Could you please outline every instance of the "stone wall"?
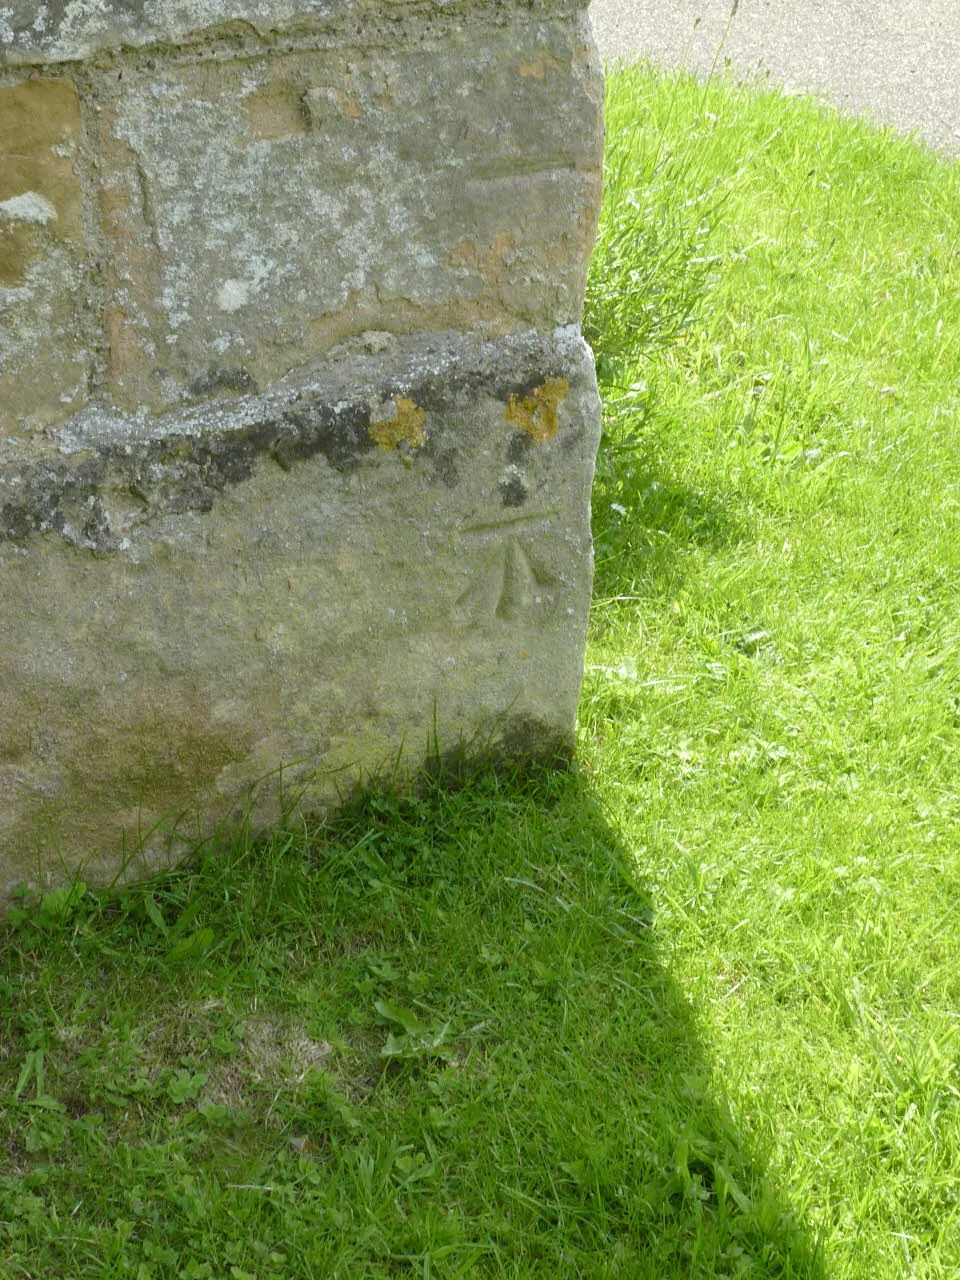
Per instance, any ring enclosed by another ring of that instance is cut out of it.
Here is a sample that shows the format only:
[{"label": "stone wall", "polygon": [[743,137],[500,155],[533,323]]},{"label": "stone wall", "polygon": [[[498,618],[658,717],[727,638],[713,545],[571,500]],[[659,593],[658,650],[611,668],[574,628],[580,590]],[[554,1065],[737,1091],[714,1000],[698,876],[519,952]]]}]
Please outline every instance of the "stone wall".
[{"label": "stone wall", "polygon": [[463,754],[550,755],[571,745],[590,588],[589,490],[600,420],[593,365],[578,328],[601,183],[602,83],[583,0],[70,0],[14,4],[0,9],[0,891],[75,870],[100,881],[162,865],[224,821],[275,822],[289,805],[322,812],[374,777],[411,778],[425,761]]}]

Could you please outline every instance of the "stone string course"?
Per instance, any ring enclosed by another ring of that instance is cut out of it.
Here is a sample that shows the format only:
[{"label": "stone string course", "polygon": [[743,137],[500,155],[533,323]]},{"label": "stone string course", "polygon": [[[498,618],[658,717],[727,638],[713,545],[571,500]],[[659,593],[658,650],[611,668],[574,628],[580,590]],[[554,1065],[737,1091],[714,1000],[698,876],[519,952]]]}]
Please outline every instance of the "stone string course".
[{"label": "stone string course", "polygon": [[264,827],[292,805],[323,813],[375,778],[411,779],[426,761],[457,755],[548,756],[571,745],[591,579],[588,497],[600,418],[592,361],[578,330],[601,185],[602,81],[583,2],[571,0],[73,0],[37,3],[0,4],[0,892],[76,872],[99,881],[160,867],[239,814]]}]

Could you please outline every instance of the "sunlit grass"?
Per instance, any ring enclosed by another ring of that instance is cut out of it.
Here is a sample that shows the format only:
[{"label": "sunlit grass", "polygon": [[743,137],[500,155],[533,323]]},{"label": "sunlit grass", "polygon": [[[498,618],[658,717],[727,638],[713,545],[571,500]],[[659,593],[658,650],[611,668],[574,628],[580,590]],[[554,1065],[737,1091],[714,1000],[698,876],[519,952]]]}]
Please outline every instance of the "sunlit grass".
[{"label": "sunlit grass", "polygon": [[957,533],[960,458],[960,169],[898,138],[780,95],[656,77],[637,69],[612,88],[630,100],[647,150],[698,154],[694,188],[724,194],[700,253],[712,263],[686,330],[624,354],[622,340],[606,363],[608,430],[597,497],[598,596],[583,711],[584,740],[601,789],[621,815],[672,949],[679,979],[703,1017],[706,1038],[723,1071],[742,1131],[773,1145],[790,1204],[821,1234],[830,1272],[841,1277],[960,1274],[960,1024],[960,841],[957,836],[960,729],[960,554]]}]

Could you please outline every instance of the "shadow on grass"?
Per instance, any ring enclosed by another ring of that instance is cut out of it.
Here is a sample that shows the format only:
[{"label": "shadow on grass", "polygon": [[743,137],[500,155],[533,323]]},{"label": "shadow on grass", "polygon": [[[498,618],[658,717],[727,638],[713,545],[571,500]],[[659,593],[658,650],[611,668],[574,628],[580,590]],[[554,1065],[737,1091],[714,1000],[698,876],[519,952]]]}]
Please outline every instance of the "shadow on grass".
[{"label": "shadow on grass", "polygon": [[58,920],[21,912],[6,929],[0,975],[7,1033],[0,1061],[0,1210],[7,1226],[0,1248],[2,1274],[155,1277],[379,1276],[820,1277],[815,1248],[731,1123],[692,1009],[674,984],[661,951],[649,888],[581,777],[537,771],[523,780],[485,776],[460,790],[402,802],[375,798],[333,827],[240,845],[112,900],[83,893]]},{"label": "shadow on grass", "polygon": [[696,490],[670,473],[670,445],[651,438],[648,426],[639,423],[634,438],[622,434],[619,441],[604,440],[598,457],[597,478],[593,495],[593,530],[596,566],[595,597],[600,600],[631,595],[647,596],[675,593],[683,579],[690,551],[698,547],[719,548],[739,540],[740,530],[735,517],[721,496]]}]

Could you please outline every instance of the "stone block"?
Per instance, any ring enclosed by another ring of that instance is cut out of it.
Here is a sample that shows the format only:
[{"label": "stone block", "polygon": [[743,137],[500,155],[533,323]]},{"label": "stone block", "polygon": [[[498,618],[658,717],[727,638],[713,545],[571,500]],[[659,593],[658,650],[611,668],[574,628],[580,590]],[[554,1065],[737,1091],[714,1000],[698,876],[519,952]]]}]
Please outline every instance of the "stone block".
[{"label": "stone block", "polygon": [[292,368],[371,327],[398,333],[470,328],[491,336],[578,321],[599,184],[596,157],[601,105],[594,74],[578,69],[584,42],[566,23],[535,27],[527,22],[495,28],[479,41],[475,24],[423,34],[416,44],[398,34],[366,48],[329,42],[329,47],[243,59],[129,63],[101,80],[98,117],[102,152],[101,204],[109,265],[109,390],[118,405],[159,409],[213,393],[262,389]]},{"label": "stone block", "polygon": [[421,769],[470,758],[550,757],[571,750],[592,574],[588,503],[600,416],[592,359],[578,328],[600,194],[602,84],[582,2],[533,0],[111,0],[20,5],[0,15],[0,307],[0,746],[0,892],[78,872],[98,883],[164,866],[221,825],[246,817],[260,830],[292,808],[323,814],[376,779],[409,786]]}]

